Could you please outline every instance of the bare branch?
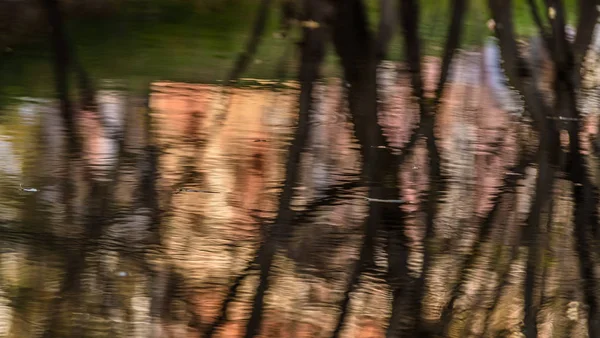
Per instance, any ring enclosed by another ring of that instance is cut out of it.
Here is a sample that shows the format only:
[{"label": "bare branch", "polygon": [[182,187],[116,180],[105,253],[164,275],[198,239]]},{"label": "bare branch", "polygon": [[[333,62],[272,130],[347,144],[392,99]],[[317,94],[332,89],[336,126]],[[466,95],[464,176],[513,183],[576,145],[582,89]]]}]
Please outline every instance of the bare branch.
[{"label": "bare branch", "polygon": [[518,183],[524,174],[526,168],[531,164],[531,160],[522,155],[518,164],[507,170],[511,174],[506,174],[503,181],[502,190],[493,199],[493,206],[486,216],[481,219],[481,224],[478,239],[472,252],[465,258],[460,275],[461,279],[453,286],[451,298],[443,312],[440,322],[442,324],[440,335],[447,334],[452,317],[452,312],[455,303],[462,294],[466,283],[467,272],[473,269],[477,255],[481,252],[482,246],[490,235],[493,222],[497,220],[499,212],[500,205],[506,198],[512,198]]},{"label": "bare branch", "polygon": [[[421,69],[421,60],[420,43],[418,35],[418,27],[419,11],[418,4],[412,0],[403,0],[400,7],[403,31],[405,36],[405,50],[409,69],[411,73],[411,79],[413,94],[419,99],[420,115],[420,125],[418,131],[426,140],[426,144],[430,160],[428,193],[422,207],[426,214],[425,247],[433,237],[433,228],[438,208],[440,197],[445,188],[445,180],[441,172],[441,159],[434,130],[436,102],[425,99]],[[398,318],[399,314],[405,311],[410,311],[415,318],[414,324],[418,335],[426,337],[431,334],[431,329],[422,323],[420,316],[425,283],[425,273],[430,262],[431,253],[425,248],[423,259],[423,274],[411,284],[411,292],[404,290],[392,290],[394,297],[391,322],[387,334],[388,338],[399,335],[399,327]],[[436,94],[441,95],[441,88],[445,83],[449,66],[455,50],[460,40],[460,34],[462,19],[466,5],[465,1],[457,0],[454,4],[454,14],[447,42],[446,53],[444,57],[446,70],[442,70],[443,74]],[[410,301],[402,301],[407,297]],[[409,307],[402,310],[401,307]]]},{"label": "bare branch", "polygon": [[312,215],[323,207],[328,206],[335,205],[339,203],[345,196],[341,195],[348,192],[355,188],[359,187],[361,182],[357,181],[353,181],[349,182],[346,182],[330,186],[323,194],[324,196],[313,201],[306,207],[304,211],[298,212],[294,219],[294,224],[304,224]]},{"label": "bare branch", "polygon": [[411,76],[411,82],[414,95],[421,100],[424,98],[424,93],[423,82],[421,72],[421,61],[420,40],[418,36],[418,29],[419,7],[417,3],[413,0],[400,0],[400,19],[405,41],[405,51],[408,65]]},{"label": "bare branch", "polygon": [[542,211],[546,210],[552,201],[552,189],[554,178],[554,168],[550,166],[547,156],[544,154],[548,152],[544,144],[540,143],[538,163],[538,174],[536,180],[536,189],[532,205],[527,220],[527,224],[522,241],[524,245],[528,248],[528,255],[526,271],[525,288],[524,294],[525,306],[524,333],[526,337],[537,337],[537,316],[538,306],[534,302],[535,279],[538,262],[538,254],[539,246],[537,242],[538,237]]},{"label": "bare branch", "polygon": [[489,6],[496,25],[495,32],[500,44],[502,59],[504,63],[504,69],[510,81],[519,91],[523,92],[524,85],[521,79],[521,73],[525,66],[523,61],[519,54],[514,36],[512,21],[512,1],[493,0],[489,0]]},{"label": "bare branch", "polygon": [[[350,2],[335,1],[336,11],[336,18],[333,25],[333,39],[336,50],[341,59],[345,78],[348,83],[348,99],[350,112],[354,126],[355,134],[361,146],[362,164],[362,179],[369,187],[368,198],[373,200],[392,199],[398,199],[398,192],[396,187],[397,173],[397,168],[392,161],[390,149],[382,146],[386,143],[377,117],[376,46],[369,33],[365,10],[362,0],[354,0]],[[380,229],[384,213],[394,207],[380,203],[369,203],[369,213],[364,221],[363,230],[363,240],[358,258],[349,277],[348,286],[340,303],[341,314],[332,336],[338,337],[344,327],[349,308],[350,295],[355,289],[361,275],[369,270],[374,264],[374,249],[376,235]],[[383,187],[384,179],[392,181],[391,188]],[[396,219],[397,223],[402,219]]]},{"label": "bare branch", "polygon": [[574,184],[574,196],[575,208],[574,212],[575,234],[580,265],[581,277],[584,287],[584,297],[589,308],[588,325],[588,336],[593,337],[600,335],[600,308],[598,304],[597,283],[591,255],[594,246],[588,239],[588,232],[591,227],[592,233],[598,224],[597,208],[598,204],[598,197],[594,187],[588,176],[584,155],[581,150],[580,132],[581,128],[579,121],[581,115],[578,110],[576,95],[579,85],[581,68],[580,64],[591,40],[598,15],[597,10],[590,1],[580,1],[580,11],[588,9],[590,13],[580,12],[579,26],[582,30],[577,32],[576,41],[573,48],[578,48],[578,52],[572,52],[566,41],[564,30],[564,9],[561,1],[555,0],[547,0],[548,8],[554,8],[555,19],[552,23],[555,36],[554,42],[556,47],[564,47],[555,52],[556,81],[554,85],[556,94],[555,109],[561,114],[573,119],[566,126],[569,136],[569,150],[567,171],[570,179]]},{"label": "bare branch", "polygon": [[[596,212],[596,207],[598,204],[598,197],[596,192],[585,172],[581,173],[581,169],[575,169],[570,174],[570,178],[574,183],[575,221],[574,219],[575,227],[576,248],[579,258],[579,262],[584,291],[585,301],[589,308],[588,323],[588,333],[589,337],[595,337],[600,335],[600,307],[596,291],[598,287],[597,282],[599,277],[594,270],[594,263],[592,259],[594,247],[593,241],[588,240],[588,230],[597,231],[598,223],[598,216]],[[577,184],[577,182],[582,180],[585,182]],[[598,234],[596,231],[596,238],[598,238]]]},{"label": "bare branch", "polygon": [[540,16],[536,1],[534,0],[527,0],[530,10],[531,15],[538,29],[540,35],[547,43],[548,34],[545,29]]},{"label": "bare branch", "polygon": [[258,14],[251,34],[248,40],[244,51],[239,55],[233,68],[229,75],[227,83],[230,83],[238,79],[246,70],[253,58],[261,42],[262,36],[264,32],[269,12],[271,0],[261,0],[260,6],[258,10]]},{"label": "bare branch", "polygon": [[451,64],[454,54],[460,43],[464,14],[467,9],[467,0],[453,0],[453,9],[452,20],[449,27],[442,64],[440,77],[437,86],[435,95],[437,103],[441,98],[448,75],[450,64]]},{"label": "bare branch", "polygon": [[[551,108],[546,106],[538,89],[534,86],[533,81],[527,81],[531,74],[518,52],[512,26],[512,6],[511,1],[489,0],[489,5],[497,24],[496,33],[500,42],[502,58],[504,62],[504,69],[510,81],[524,97],[526,106],[531,114],[540,136],[540,140],[538,152],[538,176],[536,182],[536,192],[528,219],[523,241],[529,248],[526,274],[525,299],[525,319],[524,332],[527,337],[535,337],[537,333],[537,309],[533,303],[533,293],[535,277],[536,256],[536,240],[542,208],[547,205],[554,174],[553,166],[559,163],[557,152],[560,148],[557,129],[552,119],[547,118],[546,112],[554,112]],[[564,24],[561,31],[553,22],[553,27],[555,48],[560,45],[560,37],[564,38]],[[554,55],[558,51],[554,49]]]},{"label": "bare branch", "polygon": [[[299,161],[309,135],[309,123],[311,113],[313,84],[318,77],[320,65],[324,57],[325,51],[325,43],[327,36],[325,26],[321,24],[317,27],[304,27],[304,41],[302,45],[302,59],[299,77],[301,85],[299,119],[294,138],[290,146],[289,155],[286,165],[285,178],[283,191],[280,197],[280,202],[276,220],[257,253],[257,261],[260,266],[260,275],[259,284],[253,302],[251,317],[247,324],[245,338],[255,337],[259,332],[262,320],[264,303],[264,296],[269,286],[269,274],[278,242],[291,231],[290,224],[293,217],[293,212],[290,207],[294,188],[297,182],[299,174]],[[315,0],[306,0],[307,18],[318,22],[323,22],[325,18],[325,9],[322,2]]]},{"label": "bare branch", "polygon": [[[533,81],[528,81],[532,74],[518,51],[514,34],[512,22],[512,1],[496,0],[487,0],[494,19],[497,23],[495,31],[499,41],[504,70],[511,84],[523,95],[525,103],[525,107],[531,115],[533,119],[535,128],[540,132],[541,142],[548,142],[552,143],[552,149],[560,149],[557,129],[553,119],[549,119],[546,114],[555,115],[554,110],[546,105],[539,90]],[[559,152],[553,155],[552,163],[557,163]]]},{"label": "bare branch", "polygon": [[217,331],[228,319],[227,315],[227,311],[230,303],[234,301],[237,295],[237,291],[244,279],[248,276],[252,269],[258,262],[258,253],[254,258],[234,280],[229,287],[227,295],[221,306],[218,316],[214,322],[211,325],[208,330],[204,333],[204,337],[209,338],[214,336]]},{"label": "bare branch", "polygon": [[547,8],[547,16],[552,28],[552,37],[550,41],[549,49],[558,69],[567,70],[570,68],[570,64],[572,57],[571,47],[566,38],[565,28],[566,22],[562,0],[546,0]]}]

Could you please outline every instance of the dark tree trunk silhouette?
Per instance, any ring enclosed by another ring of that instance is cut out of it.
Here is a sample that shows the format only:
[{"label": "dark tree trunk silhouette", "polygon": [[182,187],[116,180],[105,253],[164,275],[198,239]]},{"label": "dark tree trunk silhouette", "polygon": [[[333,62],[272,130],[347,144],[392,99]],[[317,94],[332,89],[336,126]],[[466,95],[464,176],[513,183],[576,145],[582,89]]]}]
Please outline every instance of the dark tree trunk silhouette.
[{"label": "dark tree trunk silhouette", "polygon": [[468,0],[454,0],[452,10],[452,19],[448,31],[448,35],[446,41],[442,63],[441,71],[436,91],[436,100],[438,103],[441,98],[448,75],[451,63],[455,52],[459,45],[462,34],[462,29],[465,13],[467,10]]},{"label": "dark tree trunk silhouette", "polygon": [[269,287],[269,276],[274,256],[281,241],[291,233],[290,223],[293,218],[293,212],[290,207],[293,195],[293,190],[297,182],[299,174],[299,165],[300,157],[308,139],[312,100],[312,94],[314,82],[319,76],[319,69],[325,53],[326,29],[323,24],[328,13],[325,4],[317,0],[307,0],[305,4],[305,20],[313,20],[321,25],[315,28],[307,27],[303,28],[304,38],[302,45],[302,53],[299,77],[301,87],[299,113],[299,119],[294,138],[290,147],[286,165],[284,187],[280,197],[280,201],[277,216],[274,223],[267,231],[267,235],[257,253],[257,261],[260,266],[260,275],[259,284],[253,300],[251,316],[246,328],[245,337],[249,338],[258,335],[262,321],[264,302],[264,296]]},{"label": "dark tree trunk silhouette", "polygon": [[245,72],[252,60],[261,42],[265,29],[268,18],[270,8],[271,0],[261,0],[256,20],[254,24],[252,32],[248,40],[244,50],[238,57],[233,68],[228,77],[228,83],[235,81]]},{"label": "dark tree trunk silhouette", "polygon": [[[418,3],[412,0],[400,0],[399,12],[400,22],[403,34],[404,34],[406,59],[411,77],[412,94],[420,101],[424,101],[424,89],[421,68],[421,43],[419,38],[418,23],[420,12]],[[421,118],[423,118],[423,112],[421,109]]]},{"label": "dark tree trunk silhouette", "polygon": [[499,24],[496,32],[500,40],[505,70],[510,80],[524,96],[526,107],[532,116],[540,138],[538,153],[538,178],[536,182],[536,193],[528,220],[528,229],[525,233],[524,239],[529,246],[529,255],[527,267],[525,287],[525,333],[527,337],[535,337],[537,333],[536,315],[537,307],[533,304],[535,280],[536,250],[536,234],[539,223],[539,214],[547,203],[552,203],[549,189],[552,185],[555,168],[561,168],[563,155],[560,149],[557,125],[554,121],[557,116],[569,119],[566,126],[569,136],[569,150],[566,169],[570,180],[574,183],[575,217],[575,231],[584,287],[584,296],[589,308],[588,332],[590,337],[599,335],[597,297],[595,293],[595,278],[590,259],[590,244],[587,238],[589,224],[593,227],[597,226],[596,206],[597,198],[586,171],[579,139],[580,127],[575,92],[579,86],[581,63],[590,43],[595,23],[588,20],[598,17],[590,3],[583,0],[580,4],[580,12],[586,9],[596,14],[581,13],[578,33],[573,47],[567,41],[565,31],[564,9],[560,1],[547,0],[548,18],[552,28],[552,34],[549,40],[550,53],[555,67],[554,89],[556,98],[554,107],[546,107],[539,92],[528,78],[530,74],[518,53],[512,30],[510,5],[499,1],[490,0],[489,4],[494,17]]},{"label": "dark tree trunk silhouette", "polygon": [[[426,212],[426,228],[422,274],[417,280],[411,282],[409,286],[396,287],[393,291],[393,301],[391,321],[387,333],[387,337],[396,337],[401,333],[400,320],[403,313],[412,313],[416,332],[423,336],[427,336],[440,329],[422,323],[420,319],[421,306],[424,290],[426,276],[430,262],[429,245],[433,238],[433,228],[439,205],[441,194],[445,189],[445,179],[441,172],[441,159],[437,145],[434,130],[436,110],[442,96],[447,79],[451,62],[460,42],[462,23],[467,4],[465,0],[454,0],[453,5],[453,14],[448,33],[442,64],[442,68],[433,100],[426,98],[421,69],[421,50],[418,29],[419,11],[418,4],[410,0],[400,2],[400,10],[401,24],[405,39],[405,49],[407,62],[411,76],[412,93],[418,99],[420,110],[420,126],[414,133],[403,153],[407,153],[420,137],[425,137],[430,163],[429,187],[427,197],[423,203],[423,208]],[[407,302],[407,298],[412,300]]]},{"label": "dark tree trunk silhouette", "polygon": [[[524,234],[523,242],[528,248],[528,255],[525,286],[525,310],[524,331],[525,337],[537,337],[537,306],[533,305],[536,261],[537,257],[536,242],[540,219],[540,214],[544,205],[552,202],[547,198],[549,191],[548,185],[553,183],[553,171],[550,167],[549,152],[551,148],[559,150],[557,134],[549,135],[555,130],[549,130],[546,116],[544,112],[549,110],[539,108],[542,103],[540,94],[527,79],[523,80],[523,76],[531,77],[531,75],[523,60],[519,55],[513,33],[511,9],[511,4],[505,2],[501,4],[500,1],[489,0],[490,8],[497,25],[496,33],[499,39],[501,48],[501,54],[504,61],[504,67],[509,79],[517,89],[524,93],[526,106],[536,122],[540,137],[537,157],[538,161],[538,173],[534,198],[527,221],[527,229]],[[549,136],[554,136],[556,142],[552,143],[556,147],[551,147]]]},{"label": "dark tree trunk silhouette", "polygon": [[281,0],[281,9],[280,28],[282,37],[287,37],[294,21],[298,16],[298,10],[296,6],[296,0]]},{"label": "dark tree trunk silhouette", "polygon": [[345,193],[349,193],[354,189],[359,187],[361,183],[360,181],[351,181],[333,185],[329,187],[323,192],[323,196],[315,200],[308,204],[304,211],[298,212],[294,218],[294,224],[303,224],[306,222],[320,210],[324,207],[338,204],[343,198]]},{"label": "dark tree trunk silhouette", "polygon": [[53,64],[56,90],[60,103],[61,113],[69,139],[70,147],[75,148],[79,146],[81,136],[76,129],[75,120],[75,108],[70,97],[70,86],[69,75],[70,71],[74,71],[77,77],[80,100],[80,108],[85,109],[91,109],[95,104],[95,90],[91,78],[77,58],[74,47],[70,44],[69,39],[64,23],[64,19],[59,0],[41,0],[44,8],[51,31],[51,43],[54,56],[54,60]]},{"label": "dark tree trunk silhouette", "polygon": [[[564,182],[563,175],[572,183],[575,250],[579,264],[581,289],[567,296],[574,299],[583,296],[589,337],[600,337],[599,276],[595,269],[600,240],[598,225],[598,190],[589,174],[587,154],[583,152],[583,112],[578,110],[577,99],[582,82],[584,57],[590,47],[598,15],[596,0],[580,0],[577,33],[573,43],[567,40],[565,10],[561,0],[546,0],[540,9],[536,0],[528,0],[531,15],[554,67],[553,100],[550,104],[533,76],[532,62],[526,62],[516,41],[511,0],[488,0],[500,48],[504,71],[514,89],[521,94],[539,142],[535,151],[521,150],[519,161],[504,178],[502,188],[492,199],[492,208],[486,215],[474,214],[467,221],[477,227],[476,240],[455,260],[458,277],[452,279],[451,293],[439,319],[428,321],[422,315],[427,278],[434,277],[435,255],[449,246],[451,241],[438,241],[433,229],[448,182],[441,169],[442,159],[434,128],[454,58],[462,37],[467,0],[454,0],[438,79],[434,90],[426,93],[423,69],[422,41],[418,31],[420,3],[414,0],[380,0],[379,26],[376,34],[370,33],[364,0],[304,0],[304,17],[298,17],[292,0],[284,0],[282,29],[285,36],[294,18],[300,18],[304,37],[301,47],[299,121],[288,154],[282,191],[275,220],[260,220],[263,237],[259,248],[244,270],[229,280],[231,284],[215,321],[205,328],[196,318],[187,323],[206,337],[215,336],[227,321],[228,310],[245,278],[258,269],[260,275],[244,337],[260,336],[264,320],[265,298],[270,288],[274,261],[278,252],[296,260],[288,241],[297,227],[304,225],[325,206],[337,205],[351,189],[367,186],[370,199],[398,199],[401,183],[396,175],[420,140],[424,141],[429,158],[428,187],[419,208],[425,215],[424,251],[421,277],[409,277],[405,211],[392,204],[383,204],[369,200],[368,213],[363,221],[363,236],[357,261],[352,264],[343,297],[338,304],[340,315],[333,332],[334,337],[340,337],[348,322],[352,294],[358,289],[363,276],[376,273],[375,252],[382,238],[388,259],[387,282],[391,291],[392,305],[387,337],[409,336],[435,337],[455,334],[453,325],[463,316],[454,308],[470,291],[471,271],[476,269],[488,245],[507,233],[509,220],[502,219],[506,210],[522,204],[516,201],[517,188],[527,169],[536,168],[535,187],[524,225],[518,224],[511,252],[504,256],[492,258],[490,265],[500,280],[492,296],[479,290],[474,302],[490,301],[483,330],[488,331],[495,309],[504,305],[501,295],[510,277],[511,264],[518,264],[527,255],[523,286],[524,314],[522,329],[526,337],[536,337],[545,307],[544,278],[555,277],[540,261],[550,247],[544,230],[553,224],[553,208],[559,205],[561,194],[554,195],[554,182]],[[330,36],[340,58],[349,108],[362,159],[360,180],[333,184],[324,191],[324,196],[309,202],[302,212],[293,212],[291,205],[301,169],[299,163],[310,133],[313,88]],[[82,150],[75,144],[80,137],[75,122],[77,108],[92,110],[94,103],[94,84],[77,59],[66,33],[59,0],[41,0],[52,28],[51,39],[56,92],[60,102],[61,115],[70,143],[64,192],[68,223],[73,222],[75,186],[70,177]],[[391,154],[378,122],[377,65],[387,56],[397,20],[404,36],[406,58],[413,95],[419,103],[419,122],[399,155]],[[50,305],[56,309],[75,302],[82,289],[84,274],[92,263],[86,259],[98,249],[106,226],[116,218],[112,203],[116,188],[109,183],[94,182],[88,171],[83,176],[91,188],[86,198],[90,205],[85,221],[85,239],[67,247],[58,236],[43,230],[38,233],[18,233],[42,248],[56,250],[64,257],[66,277],[60,289],[66,300],[57,297]],[[141,193],[135,204],[152,210],[152,245],[160,247],[160,225],[170,210],[160,210],[156,185],[158,148],[150,144],[146,147],[149,170],[142,173]],[[265,32],[272,0],[261,0],[253,27],[246,44],[228,75],[226,86],[232,85],[250,66]],[[168,305],[172,302],[184,276],[176,274],[173,267],[159,268],[154,272],[150,317],[169,319]],[[77,322],[65,326],[62,309],[51,315],[44,337],[58,336],[69,327],[71,336],[84,336],[86,327]],[[200,176],[191,164],[185,168],[179,187]],[[110,281],[100,281],[105,284],[107,297],[102,306],[106,318],[113,301]],[[460,324],[463,336],[472,334],[477,320],[473,317]],[[72,99],[69,72],[75,72],[80,100]],[[285,78],[287,49],[276,69],[277,77]],[[202,145],[192,130],[196,153],[185,159],[194,163]],[[117,169],[127,154],[120,141]],[[4,236],[17,236],[12,230],[0,229]],[[577,320],[566,325],[575,328]],[[561,141],[561,132],[569,136]],[[520,211],[514,211],[520,223]]]},{"label": "dark tree trunk silhouette", "polygon": [[[598,19],[599,13],[596,7],[600,3],[596,0],[580,0],[579,3],[578,23],[577,27],[576,36],[573,45],[574,69],[576,70],[580,69],[587,51],[588,51]],[[575,74],[579,80],[580,74],[581,73],[576,71]],[[577,84],[580,81],[576,81]]]},{"label": "dark tree trunk silhouette", "polygon": [[377,60],[381,61],[387,57],[388,53],[389,45],[393,37],[396,28],[397,20],[395,4],[393,0],[379,0],[379,7],[380,17],[379,21],[376,51]]},{"label": "dark tree trunk silhouette", "polygon": [[[78,79],[79,97],[80,95],[81,108],[86,109],[92,108],[96,104],[95,99],[95,90],[92,81],[87,72],[75,56],[73,51],[71,52],[74,63],[74,69]],[[106,128],[106,123],[104,117],[102,116],[102,122]]]},{"label": "dark tree trunk silhouette", "polygon": [[[333,23],[333,41],[337,53],[340,57],[345,80],[348,85],[347,93],[350,113],[354,127],[355,134],[361,146],[362,164],[362,180],[368,187],[368,198],[381,199],[387,196],[398,196],[395,182],[392,189],[384,188],[383,181],[386,176],[385,170],[389,170],[391,163],[391,154],[385,146],[386,142],[377,118],[377,86],[376,82],[377,46],[368,29],[368,25],[364,6],[361,0],[354,0],[350,2],[332,1],[336,11]],[[379,203],[370,203],[369,211],[363,226],[363,239],[358,260],[353,267],[348,280],[348,286],[340,304],[341,313],[332,336],[339,337],[346,321],[350,296],[356,287],[360,276],[363,272],[374,266],[374,251],[375,239],[380,227],[384,207]]]},{"label": "dark tree trunk silhouette", "polygon": [[501,204],[508,199],[514,199],[515,191],[520,179],[522,179],[526,168],[533,162],[525,156],[521,156],[519,162],[513,167],[507,170],[508,174],[504,176],[502,190],[492,200],[493,205],[490,211],[480,221],[478,238],[470,254],[464,260],[463,264],[460,265],[461,269],[459,280],[452,289],[451,299],[445,307],[440,320],[441,328],[435,333],[441,336],[449,335],[449,326],[452,320],[454,305],[458,298],[463,295],[467,277],[470,270],[474,269],[476,260],[482,249],[484,242],[492,239],[492,227],[495,222],[504,222],[500,218],[506,216],[501,214]]},{"label": "dark tree trunk silhouette", "polygon": [[[566,127],[569,135],[568,176],[574,185],[574,196],[575,204],[574,217],[577,251],[579,256],[581,275],[584,287],[584,298],[589,308],[588,325],[588,336],[593,337],[600,335],[600,315],[598,307],[597,282],[591,258],[591,251],[593,246],[588,239],[589,230],[593,231],[598,226],[597,211],[598,198],[595,189],[589,179],[581,149],[580,134],[581,129],[580,125],[581,115],[577,108],[576,93],[579,87],[581,63],[582,59],[580,55],[584,55],[591,41],[594,25],[581,20],[595,20],[598,16],[598,11],[593,9],[585,0],[579,5],[583,8],[587,8],[596,14],[589,15],[582,13],[578,26],[582,30],[577,32],[576,40],[572,50],[566,39],[564,32],[564,9],[560,1],[547,0],[548,6],[556,7],[556,20],[552,20],[554,45],[562,52],[554,58],[556,70],[555,78],[556,108],[559,115],[571,118]],[[573,52],[574,48],[578,49],[574,56]]]},{"label": "dark tree trunk silhouette", "polygon": [[229,287],[226,297],[222,304],[217,318],[206,331],[203,336],[207,338],[214,336],[217,331],[227,320],[227,311],[229,306],[235,299],[237,295],[237,291],[241,285],[241,284],[255,266],[257,263],[259,257],[257,255],[238,276],[236,276],[232,283]]},{"label": "dark tree trunk silhouette", "polygon": [[[81,157],[79,135],[75,125],[74,108],[70,98],[69,87],[69,66],[72,62],[69,43],[59,2],[55,0],[43,0],[42,4],[47,16],[48,23],[51,29],[51,41],[54,57],[54,68],[55,84],[60,106],[61,116],[66,130],[67,146],[65,160],[67,171],[63,185],[64,202],[67,207],[67,218],[68,224],[72,224],[73,202],[74,184],[71,178],[73,161]],[[65,255],[66,266],[65,279],[60,289],[62,297],[53,300],[53,307],[58,308],[67,299],[73,301],[80,289],[80,274],[85,267],[85,255],[71,247],[70,250],[66,250]],[[44,338],[58,336],[60,311],[56,311],[51,317],[49,325],[43,334]],[[81,335],[81,328],[76,321],[71,327],[70,335]],[[77,245],[77,249],[84,248],[86,244]]]},{"label": "dark tree trunk silhouette", "polygon": [[532,17],[538,29],[539,34],[542,39],[545,43],[546,48],[551,48],[552,46],[550,44],[549,37],[550,39],[549,34],[545,28],[545,27],[539,14],[539,12],[536,0],[527,0],[531,14]]},{"label": "dark tree trunk silhouette", "polygon": [[54,68],[55,84],[61,108],[61,113],[68,135],[76,135],[74,120],[74,114],[72,104],[69,95],[69,85],[68,66],[70,61],[69,56],[69,50],[68,39],[64,28],[62,15],[58,0],[42,0],[51,29],[51,40],[54,56]]},{"label": "dark tree trunk silhouette", "polygon": [[534,304],[536,286],[535,288],[537,266],[539,266],[539,230],[542,212],[548,213],[549,204],[552,203],[552,188],[554,180],[554,170],[550,165],[546,154],[549,151],[541,141],[538,150],[538,171],[534,199],[528,216],[526,228],[522,241],[524,245],[528,248],[528,255],[526,271],[525,288],[524,294],[525,306],[524,333],[526,337],[537,337],[537,313],[539,309],[539,304]]},{"label": "dark tree trunk silhouette", "polygon": [[576,239],[581,273],[584,289],[584,299],[589,308],[588,317],[588,337],[595,337],[600,335],[600,312],[598,304],[598,295],[596,291],[598,287],[598,277],[594,271],[591,251],[598,250],[588,238],[598,228],[598,217],[597,213],[598,197],[596,189],[592,184],[586,169],[586,164],[582,153],[580,137],[581,128],[580,123],[582,117],[578,109],[576,99],[576,92],[579,88],[581,62],[580,55],[584,55],[590,44],[594,27],[591,23],[580,21],[584,20],[596,20],[598,16],[598,10],[593,10],[586,0],[579,4],[583,8],[587,8],[596,14],[582,14],[578,27],[583,30],[577,32],[575,44],[571,48],[558,25],[564,22],[564,9],[559,2],[548,1],[549,5],[557,6],[556,19],[553,23],[553,31],[557,32],[553,37],[556,46],[564,47],[562,57],[557,56],[555,60],[556,73],[555,78],[556,104],[555,108],[560,116],[565,116],[571,120],[566,127],[569,137],[569,151],[567,165],[568,176],[574,185],[574,199],[575,203],[574,218]]}]

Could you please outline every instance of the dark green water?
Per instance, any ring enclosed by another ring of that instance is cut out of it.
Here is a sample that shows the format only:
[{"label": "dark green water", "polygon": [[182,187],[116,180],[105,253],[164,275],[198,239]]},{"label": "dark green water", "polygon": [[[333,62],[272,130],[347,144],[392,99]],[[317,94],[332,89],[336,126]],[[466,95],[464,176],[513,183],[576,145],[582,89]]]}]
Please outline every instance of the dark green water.
[{"label": "dark green water", "polygon": [[[258,1],[238,0],[229,0],[210,5],[194,5],[190,2],[166,1],[135,2],[127,1],[109,13],[101,15],[71,13],[67,20],[67,31],[72,45],[83,66],[93,79],[117,79],[125,82],[127,87],[141,93],[147,90],[148,83],[155,80],[169,80],[202,83],[214,83],[224,78],[232,67],[235,59],[244,49],[257,12]],[[0,53],[0,97],[5,98],[13,96],[52,96],[51,49],[47,32],[43,29],[21,43],[10,46],[10,52]],[[286,39],[274,37],[279,28],[279,7],[275,4],[270,12],[266,32],[253,62],[244,77],[268,79],[276,75],[275,66],[284,56],[286,49],[291,49],[287,57],[288,70],[287,77],[294,78],[297,60],[294,43],[300,40],[297,29]],[[439,55],[442,49],[449,20],[449,0],[422,2],[420,31],[424,44],[424,52],[429,55]],[[490,17],[484,2],[473,1],[469,9],[464,28],[463,46],[478,46],[489,33],[485,23]],[[518,33],[526,37],[536,32],[525,0],[515,3],[515,25]],[[391,45],[389,57],[393,60],[402,60],[402,42],[397,33]],[[325,75],[339,75],[336,59],[330,49]],[[378,6],[376,1],[367,1],[372,28],[377,27]],[[574,21],[575,1],[567,1],[569,23]]]}]

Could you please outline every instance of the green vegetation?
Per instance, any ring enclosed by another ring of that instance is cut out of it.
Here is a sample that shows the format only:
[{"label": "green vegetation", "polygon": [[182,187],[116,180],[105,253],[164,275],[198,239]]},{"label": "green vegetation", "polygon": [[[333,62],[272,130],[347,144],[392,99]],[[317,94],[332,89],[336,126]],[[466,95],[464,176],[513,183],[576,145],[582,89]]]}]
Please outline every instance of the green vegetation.
[{"label": "green vegetation", "polygon": [[[119,2],[110,14],[72,16],[68,23],[68,32],[82,64],[94,79],[124,79],[128,87],[137,92],[146,92],[149,82],[161,79],[166,80],[196,82],[215,82],[225,77],[235,58],[243,49],[252,26],[259,1],[245,0],[229,0],[204,2],[200,4],[180,1],[148,0],[144,2]],[[7,97],[22,96],[48,97],[54,95],[50,60],[51,54],[48,38],[42,34],[28,42],[13,47],[11,52],[0,53],[0,75],[2,82],[0,89],[0,105]],[[278,29],[279,21],[279,6],[273,6],[265,36],[256,56],[256,61],[243,76],[254,78],[274,78],[275,68],[288,47],[288,76],[294,77],[294,61],[297,56],[293,43],[299,39],[298,33],[286,40],[274,36]],[[444,45],[446,28],[449,23],[450,0],[426,1],[421,10],[421,35],[424,39],[424,52],[430,55],[439,55]],[[468,14],[463,41],[467,45],[478,45],[488,33],[485,24],[489,17],[485,2],[473,1]],[[536,33],[526,2],[522,0],[515,3],[515,23],[518,34],[529,35]],[[401,37],[397,33],[390,50],[390,58],[396,60],[402,59]],[[328,75],[338,74],[336,59],[330,49],[324,73]],[[377,26],[378,0],[368,0],[369,12],[373,28]],[[575,1],[568,0],[569,23],[574,21]]]}]

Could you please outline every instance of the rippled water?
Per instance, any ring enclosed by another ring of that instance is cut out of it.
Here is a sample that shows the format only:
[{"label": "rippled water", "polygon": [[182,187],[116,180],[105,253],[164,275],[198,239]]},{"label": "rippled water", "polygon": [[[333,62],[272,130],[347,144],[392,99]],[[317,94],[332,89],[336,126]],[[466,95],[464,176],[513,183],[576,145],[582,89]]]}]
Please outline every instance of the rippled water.
[{"label": "rippled water", "polygon": [[[228,86],[216,81],[177,81],[180,72],[172,78],[132,72],[120,78],[93,75],[93,104],[75,103],[74,133],[65,128],[59,102],[46,89],[26,91],[20,83],[7,81],[0,105],[0,337],[169,337],[242,337],[252,313],[263,262],[260,253],[272,241],[274,254],[262,311],[261,337],[330,337],[343,311],[347,313],[342,337],[384,337],[392,314],[395,279],[391,278],[393,247],[406,254],[406,280],[424,282],[419,319],[432,324],[443,318],[448,337],[518,335],[523,318],[525,272],[529,250],[523,240],[533,201],[538,165],[530,159],[537,145],[537,136],[525,119],[522,99],[506,85],[495,40],[489,38],[479,47],[467,47],[456,55],[434,125],[443,182],[431,182],[432,159],[425,136],[418,138],[411,152],[405,150],[419,124],[419,106],[411,91],[410,75],[402,62],[383,61],[378,70],[378,118],[391,153],[405,160],[394,174],[399,187],[396,199],[369,199],[369,184],[361,174],[364,163],[346,100],[348,84],[333,75],[316,82],[307,143],[298,163],[299,181],[294,188],[288,227],[277,229],[292,139],[297,126],[300,84],[293,80],[242,79],[243,85]],[[587,322],[573,222],[573,183],[558,173],[551,190],[555,198],[542,206],[536,283],[539,336],[584,337]],[[373,240],[373,260],[366,264],[351,292],[347,308],[342,307],[364,241],[365,221],[374,203],[389,205]],[[588,95],[580,138],[592,181],[598,184],[596,141],[598,121],[594,106],[596,96]],[[425,87],[433,91],[440,71],[440,59],[430,55],[423,60]],[[439,200],[433,210],[426,200],[432,186],[440,187]],[[435,210],[431,238],[424,241],[430,211]],[[204,67],[201,72],[213,75],[219,71]]]}]

